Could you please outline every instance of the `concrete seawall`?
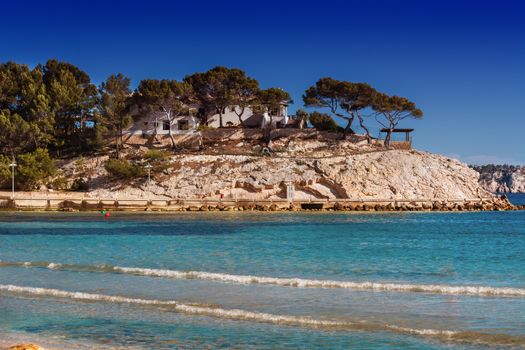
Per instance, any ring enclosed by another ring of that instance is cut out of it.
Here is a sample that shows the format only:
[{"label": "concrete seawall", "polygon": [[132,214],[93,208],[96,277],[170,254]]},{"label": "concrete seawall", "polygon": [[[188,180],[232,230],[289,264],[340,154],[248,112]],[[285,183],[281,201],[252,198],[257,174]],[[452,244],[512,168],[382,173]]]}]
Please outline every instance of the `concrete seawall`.
[{"label": "concrete seawall", "polygon": [[33,198],[29,199],[25,198],[18,199],[0,198],[0,210],[39,211],[96,211],[104,209],[115,211],[237,211],[289,211],[312,210],[359,211],[453,211],[508,210],[525,209],[511,204],[506,197],[495,197],[491,198],[461,199],[409,199],[403,200],[381,199],[369,199],[363,200],[355,199],[319,200],[298,201],[278,200],[261,200],[255,201],[247,199],[238,199],[234,200],[224,199],[176,199],[164,200],[156,199],[152,200],[140,199],[89,199]]}]

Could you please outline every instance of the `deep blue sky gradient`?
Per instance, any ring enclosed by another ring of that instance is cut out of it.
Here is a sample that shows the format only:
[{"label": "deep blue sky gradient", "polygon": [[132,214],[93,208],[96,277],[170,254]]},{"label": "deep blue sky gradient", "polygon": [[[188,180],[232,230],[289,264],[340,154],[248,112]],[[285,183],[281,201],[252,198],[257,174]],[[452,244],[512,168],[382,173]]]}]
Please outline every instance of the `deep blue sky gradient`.
[{"label": "deep blue sky gradient", "polygon": [[422,121],[408,121],[403,125],[415,127],[414,143],[418,148],[457,157],[469,163],[504,163],[525,164],[525,1],[442,0],[414,1],[273,1],[57,1],[0,1],[0,62],[12,60],[33,66],[52,58],[68,61],[88,72],[97,85],[111,73],[121,72],[130,77],[135,85],[143,78],[166,78],[181,79],[188,73],[203,71],[218,65],[241,68],[260,81],[263,87],[281,87],[290,92],[295,100],[292,111],[302,106],[301,93],[320,77],[329,76],[344,80],[368,82],[378,90],[407,97],[415,101],[425,114]]}]

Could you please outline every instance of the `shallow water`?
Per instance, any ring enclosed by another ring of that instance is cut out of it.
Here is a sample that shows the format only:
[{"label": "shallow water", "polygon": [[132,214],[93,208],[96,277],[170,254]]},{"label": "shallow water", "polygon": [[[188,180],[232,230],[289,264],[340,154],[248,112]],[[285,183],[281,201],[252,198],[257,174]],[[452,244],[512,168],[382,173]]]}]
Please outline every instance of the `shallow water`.
[{"label": "shallow water", "polygon": [[88,343],[97,346],[118,346],[145,349],[196,348],[284,348],[382,349],[391,348],[420,349],[525,347],[525,212],[516,212],[422,213],[224,213],[136,214],[114,213],[109,220],[96,213],[5,213],[0,215],[0,333],[13,333]]}]

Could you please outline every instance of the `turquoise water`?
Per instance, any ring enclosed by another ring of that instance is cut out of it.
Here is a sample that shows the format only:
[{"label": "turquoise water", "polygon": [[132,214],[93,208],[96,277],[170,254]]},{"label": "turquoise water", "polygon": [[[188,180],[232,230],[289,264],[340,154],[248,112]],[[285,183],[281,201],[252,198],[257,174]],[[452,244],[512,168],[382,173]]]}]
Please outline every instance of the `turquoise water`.
[{"label": "turquoise water", "polygon": [[525,346],[525,211],[513,212],[431,213],[271,213],[225,213],[135,214],[113,213],[109,220],[96,213],[71,214],[67,213],[0,213],[0,334],[16,334],[90,344],[96,347],[116,347],[146,349],[225,348],[254,349],[295,348],[368,349],[444,349],[521,348]]}]

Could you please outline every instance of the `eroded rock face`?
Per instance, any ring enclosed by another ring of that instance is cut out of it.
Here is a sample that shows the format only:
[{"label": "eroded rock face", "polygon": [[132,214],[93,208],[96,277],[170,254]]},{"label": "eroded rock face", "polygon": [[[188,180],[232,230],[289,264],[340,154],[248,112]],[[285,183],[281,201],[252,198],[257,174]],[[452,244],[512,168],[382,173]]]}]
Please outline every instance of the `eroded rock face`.
[{"label": "eroded rock face", "polygon": [[[336,152],[335,156],[327,152],[316,157],[297,151],[293,153],[285,152],[268,157],[245,155],[176,155],[171,158],[172,166],[167,174],[160,176],[154,181],[150,189],[155,196],[166,198],[232,198],[240,199],[247,198],[254,200],[286,198],[286,188],[288,183],[293,183],[295,188],[295,199],[338,198],[363,199],[427,199],[431,200],[472,199],[492,196],[478,185],[479,173],[456,160],[430,153],[412,150],[376,150],[368,149],[363,152]],[[147,186],[144,182],[136,187],[125,187],[95,188],[92,192],[93,196],[108,198],[128,197],[145,198]],[[91,183],[103,183],[100,179],[95,178]]]},{"label": "eroded rock face", "polygon": [[479,184],[485,189],[490,192],[513,193],[525,193],[525,167],[501,165],[488,165],[486,166],[474,166],[473,168],[480,173]]}]

